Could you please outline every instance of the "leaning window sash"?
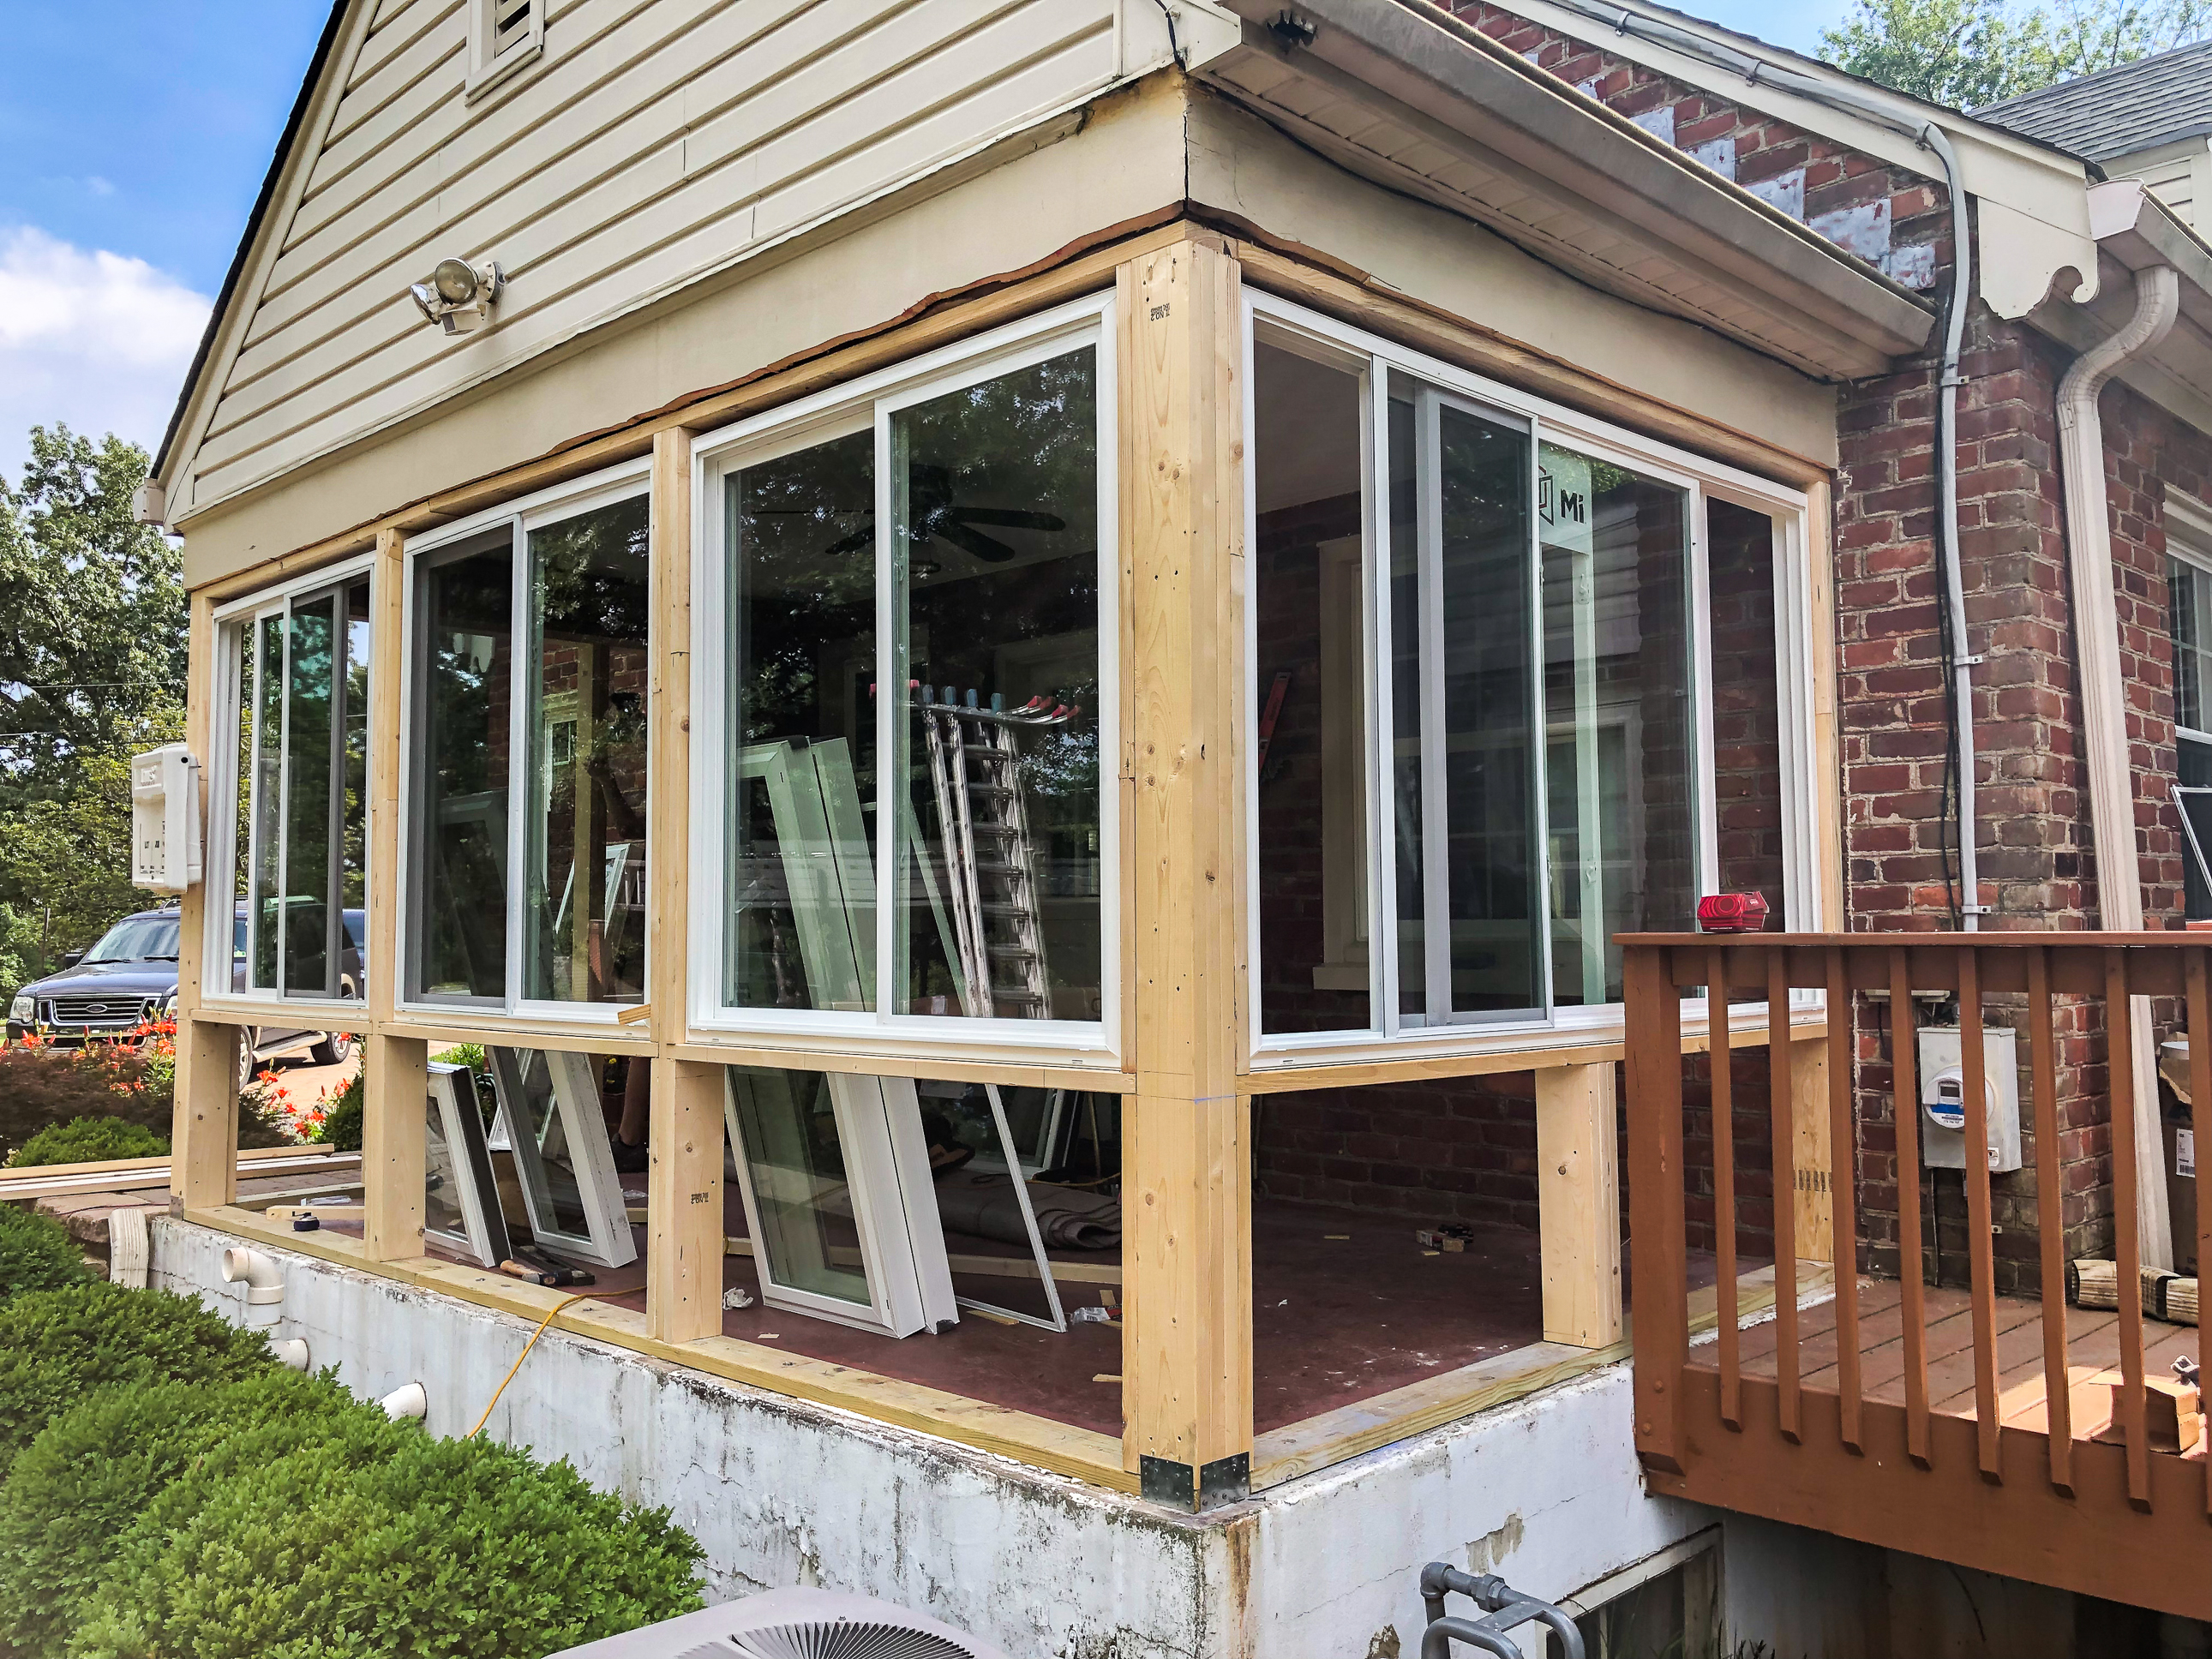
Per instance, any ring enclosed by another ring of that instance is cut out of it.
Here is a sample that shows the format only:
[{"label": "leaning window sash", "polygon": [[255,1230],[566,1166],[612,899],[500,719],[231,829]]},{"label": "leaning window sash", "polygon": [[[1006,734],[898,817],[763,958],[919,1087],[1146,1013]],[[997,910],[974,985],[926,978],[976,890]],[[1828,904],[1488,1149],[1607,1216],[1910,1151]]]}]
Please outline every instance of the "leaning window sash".
[{"label": "leaning window sash", "polygon": [[487,1046],[498,1105],[498,1137],[512,1149],[533,1240],[553,1255],[611,1268],[624,1267],[636,1259],[636,1247],[589,1055],[562,1050],[530,1050]]},{"label": "leaning window sash", "polygon": [[496,1269],[511,1253],[473,1076],[465,1066],[433,1061],[428,1067],[426,1101],[427,1146],[424,1238],[466,1255],[485,1268]]}]

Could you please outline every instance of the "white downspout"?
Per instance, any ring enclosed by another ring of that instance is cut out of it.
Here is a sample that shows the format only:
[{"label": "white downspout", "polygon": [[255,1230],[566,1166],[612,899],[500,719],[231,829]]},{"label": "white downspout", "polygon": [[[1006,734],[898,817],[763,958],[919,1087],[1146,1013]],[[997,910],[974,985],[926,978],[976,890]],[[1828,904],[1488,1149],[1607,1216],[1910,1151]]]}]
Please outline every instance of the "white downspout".
[{"label": "white downspout", "polygon": [[[2162,264],[2136,272],[2136,312],[2126,326],[2079,356],[2063,378],[2057,395],[2061,472],[2066,510],[2070,592],[2075,623],[2100,923],[2106,932],[2138,932],[2144,927],[2134,798],[2130,781],[2099,397],[2106,381],[2130,359],[2163,341],[2177,318],[2179,287],[2177,271]],[[2149,998],[2130,998],[2138,1231],[2142,1265],[2171,1270],[2173,1264]]]}]

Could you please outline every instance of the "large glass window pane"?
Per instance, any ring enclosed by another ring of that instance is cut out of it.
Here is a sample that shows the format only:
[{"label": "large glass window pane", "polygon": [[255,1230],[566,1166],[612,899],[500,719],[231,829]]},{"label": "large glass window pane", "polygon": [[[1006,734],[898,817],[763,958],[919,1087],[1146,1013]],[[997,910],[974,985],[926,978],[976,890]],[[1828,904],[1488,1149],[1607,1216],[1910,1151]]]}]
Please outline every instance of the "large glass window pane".
[{"label": "large glass window pane", "polygon": [[[1690,928],[1695,889],[1686,491],[1548,444],[1539,453],[1538,513],[1542,552],[1550,901],[1554,1003],[1565,1006],[1604,1004],[1622,999],[1619,932]],[[1763,706],[1771,742],[1774,715],[1771,556],[1759,561],[1767,588],[1764,636],[1731,641],[1765,665]],[[1778,759],[1771,757],[1763,778],[1744,778],[1747,791],[1779,792]],[[1742,619],[1757,604],[1731,582],[1729,614]],[[1747,664],[1743,684],[1756,688]],[[1760,716],[1747,706],[1747,724]]]},{"label": "large glass window pane", "polygon": [[723,994],[729,1006],[872,1011],[875,997],[875,535],[873,432],[864,430],[749,467],[726,480],[731,749],[727,774],[728,856]]},{"label": "large glass window pane", "polygon": [[[1426,853],[1432,882],[1440,861],[1445,874],[1449,940],[1426,942],[1433,1022],[1442,948],[1451,1014],[1524,1010],[1542,1006],[1540,920],[1538,902],[1530,550],[1528,436],[1453,405],[1425,399],[1433,412],[1419,452],[1428,523],[1422,543],[1437,550],[1433,586],[1423,596],[1425,621],[1435,608],[1438,623],[1425,629],[1426,645],[1439,656],[1426,689],[1425,709],[1441,726],[1443,800],[1425,803],[1431,817],[1442,811],[1446,844]],[[1424,727],[1432,749],[1439,738]]]},{"label": "large glass window pane", "polygon": [[500,999],[505,993],[507,956],[507,846],[514,558],[511,532],[503,527],[489,538],[426,561],[418,574],[418,610],[423,630],[415,720],[418,735],[410,990],[424,999]]},{"label": "large glass window pane", "polygon": [[1397,1015],[1409,1024],[1420,1024],[1427,1009],[1423,763],[1423,632],[1419,521],[1420,481],[1417,474],[1414,404],[1395,387],[1389,403],[1389,674],[1391,678],[1390,826],[1396,946]]},{"label": "large glass window pane", "polygon": [[1366,816],[1361,382],[1358,375],[1260,340],[1254,353],[1255,533],[1252,550],[1256,647],[1248,695],[1259,722],[1260,766],[1255,799],[1261,1029],[1267,1034],[1368,1029],[1370,1025]]},{"label": "large glass window pane", "polygon": [[2175,719],[2178,726],[2199,732],[2212,731],[2212,708],[2208,708],[2208,692],[2212,692],[2212,574],[2197,565],[2177,559],[2168,559],[2170,625],[2175,653],[2176,702]]},{"label": "large glass window pane", "polygon": [[[1780,927],[1786,915],[1787,851],[1784,825],[1783,713],[1779,697],[1775,599],[1776,526],[1768,515],[1714,499],[1706,504],[1712,752],[1704,765],[1713,779],[1717,891],[1759,892],[1768,905],[1770,927]],[[1662,931],[1692,927],[1698,886],[1686,821],[1674,828],[1682,849],[1672,857],[1650,836],[1655,890],[1640,927]],[[1680,765],[1685,780],[1696,775],[1686,753]]]},{"label": "large glass window pane", "polygon": [[343,781],[334,744],[336,659],[342,644],[337,620],[341,597],[334,591],[295,603],[291,614],[285,676],[287,702],[284,741],[287,775],[284,793],[282,924],[285,945],[281,982],[286,993],[324,994],[332,990],[331,932],[336,922],[331,901],[334,872],[333,787]]},{"label": "large glass window pane", "polygon": [[851,1186],[830,1079],[823,1073],[732,1067],[729,1073],[734,1145],[744,1160],[763,1278],[785,1287],[868,1308],[873,1300],[861,1261]]},{"label": "large glass window pane", "polygon": [[[343,751],[340,896],[343,908],[356,911],[366,908],[366,836],[368,808],[369,678],[371,660],[370,582],[366,575],[347,585],[343,591],[345,652],[343,676],[344,703],[343,730]],[[357,945],[361,917],[348,918],[348,938]],[[357,978],[353,989],[365,995],[364,982]]]},{"label": "large glass window pane", "polygon": [[249,837],[251,872],[248,901],[250,988],[274,990],[278,987],[279,877],[283,820],[283,731],[284,677],[285,617],[281,611],[261,617],[253,624],[252,764],[248,786],[251,799]]},{"label": "large glass window pane", "polygon": [[896,1012],[1097,1021],[1103,1017],[1097,409],[1094,350],[1088,347],[898,411],[891,419],[894,517],[890,541],[896,623],[893,684],[905,691],[896,726]]},{"label": "large glass window pane", "polygon": [[525,905],[525,999],[578,1002],[638,1002],[644,996],[647,768],[648,503],[640,496],[531,530],[527,726],[530,750],[524,783],[529,846]]}]

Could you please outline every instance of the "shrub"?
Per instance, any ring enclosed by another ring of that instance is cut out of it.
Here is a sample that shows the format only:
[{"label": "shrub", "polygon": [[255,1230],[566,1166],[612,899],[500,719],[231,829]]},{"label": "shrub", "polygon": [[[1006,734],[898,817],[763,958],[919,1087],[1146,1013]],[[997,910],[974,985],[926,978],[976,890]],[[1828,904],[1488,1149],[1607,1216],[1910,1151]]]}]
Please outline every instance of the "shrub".
[{"label": "shrub", "polygon": [[363,1103],[362,1075],[358,1070],[329,1101],[323,1123],[313,1138],[340,1152],[360,1152],[363,1143]]},{"label": "shrub", "polygon": [[0,1299],[22,1292],[49,1290],[82,1282],[91,1277],[91,1269],[64,1227],[53,1218],[8,1204],[0,1204]]},{"label": "shrub", "polygon": [[210,1384],[240,1378],[270,1363],[263,1334],[235,1328],[195,1300],[165,1291],[131,1290],[100,1280],[19,1294],[0,1302],[0,1477],[4,1477],[17,1455],[52,1418],[106,1383],[174,1380]]},{"label": "shrub", "polygon": [[81,1659],[150,1659],[156,1654],[192,1653],[199,1659],[303,1659],[328,1653],[504,1657],[546,1652],[699,1607],[698,1546],[659,1510],[642,1510],[590,1489],[568,1464],[539,1465],[520,1450],[482,1440],[430,1440],[416,1433],[384,1461],[357,1463],[338,1443],[324,1442],[256,1462],[234,1459],[188,1516],[166,1514],[181,1481],[135,1526],[117,1570],[89,1604],[69,1652]]},{"label": "shrub", "polygon": [[80,1117],[64,1124],[50,1125],[38,1132],[7,1160],[9,1167],[17,1168],[150,1157],[167,1153],[170,1147],[167,1138],[140,1124],[113,1117]]},{"label": "shrub", "polygon": [[264,1438],[277,1427],[297,1442],[325,1419],[371,1411],[327,1373],[310,1378],[272,1365],[247,1378],[216,1387],[176,1382],[101,1389],[51,1419],[17,1458],[0,1493],[0,1645],[28,1659],[58,1659],[133,1523],[174,1482],[243,1425],[253,1425]]},{"label": "shrub", "polygon": [[[0,1047],[0,1152],[17,1150],[45,1127],[85,1117],[116,1118],[163,1133],[170,1127],[173,1090],[165,1084],[156,1088],[145,1079],[146,1056],[127,1045],[93,1044],[79,1050],[27,1042]],[[118,1090],[117,1084],[147,1085]]]}]

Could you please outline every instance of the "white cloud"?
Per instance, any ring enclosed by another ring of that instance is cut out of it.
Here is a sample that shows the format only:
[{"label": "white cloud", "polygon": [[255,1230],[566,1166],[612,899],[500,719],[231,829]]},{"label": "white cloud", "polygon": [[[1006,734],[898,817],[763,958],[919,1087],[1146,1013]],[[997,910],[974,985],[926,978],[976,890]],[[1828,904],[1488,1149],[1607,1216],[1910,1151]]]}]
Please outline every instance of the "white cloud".
[{"label": "white cloud", "polygon": [[157,447],[206,322],[211,301],[143,260],[102,251],[87,251],[29,226],[0,229],[0,471],[15,480],[27,453],[30,426],[61,422],[94,438],[111,431],[152,451]]}]

